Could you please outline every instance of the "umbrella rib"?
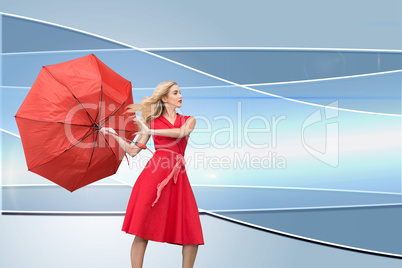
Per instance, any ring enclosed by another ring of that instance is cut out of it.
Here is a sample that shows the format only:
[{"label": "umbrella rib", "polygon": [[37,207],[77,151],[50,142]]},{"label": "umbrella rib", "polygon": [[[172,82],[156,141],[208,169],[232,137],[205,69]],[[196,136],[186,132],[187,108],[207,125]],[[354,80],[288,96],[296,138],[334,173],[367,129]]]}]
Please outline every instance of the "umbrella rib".
[{"label": "umbrella rib", "polygon": [[35,121],[47,123],[53,123],[66,124],[78,126],[88,127],[92,127],[92,125],[86,125],[76,124],[61,122],[55,122],[42,120],[27,118],[22,117],[18,116],[15,115],[14,117],[22,119]]},{"label": "umbrella rib", "polygon": [[[105,124],[110,118],[112,116],[126,103],[129,98],[129,96],[121,105],[118,109],[117,109],[111,114],[107,117],[106,117],[102,120],[106,120],[101,124]],[[99,126],[101,123],[101,121],[99,121]]]},{"label": "umbrella rib", "polygon": [[88,125],[76,124],[72,123],[60,122],[56,122],[56,123],[68,125],[79,126],[92,127],[92,125]]},{"label": "umbrella rib", "polygon": [[91,121],[93,125],[95,122],[88,112],[82,104],[72,92],[68,86],[59,78],[49,70],[47,70],[49,69],[45,67],[47,66],[43,66],[43,68],[51,74],[57,81],[65,86],[69,91],[72,95],[82,107],[87,114],[88,117]]},{"label": "umbrella rib", "polygon": [[[90,160],[89,160],[87,168],[85,172],[79,181],[77,180],[75,184],[72,189],[72,191],[76,190],[77,185],[79,185],[83,180],[87,173],[89,169],[90,165],[91,164],[94,151],[96,144],[96,136],[93,140],[93,144]],[[93,132],[90,134],[94,134],[94,132]],[[98,131],[97,133],[99,133]]]},{"label": "umbrella rib", "polygon": [[132,132],[133,132],[135,131],[123,129],[115,129],[113,130],[119,131]]},{"label": "umbrella rib", "polygon": [[101,136],[106,142],[108,146],[112,152],[115,157],[116,162],[116,166],[118,164],[117,157],[109,143],[106,138],[103,134],[103,133],[101,133],[102,135]]},{"label": "umbrella rib", "polygon": [[54,160],[64,153],[69,150],[75,146],[80,142],[86,138],[95,131],[98,131],[96,130],[95,130],[90,133],[89,133],[91,129],[88,130],[88,131],[83,138],[82,138],[70,147],[65,150],[55,157],[45,162],[30,169],[28,170],[32,171],[34,169],[44,165]]},{"label": "umbrella rib", "polygon": [[100,119],[102,103],[103,91],[103,77],[101,68],[97,57],[93,54],[92,54],[94,57],[97,63],[101,78],[101,92],[100,96],[99,111],[95,119],[95,122],[98,117],[99,119],[98,125],[100,123]]}]

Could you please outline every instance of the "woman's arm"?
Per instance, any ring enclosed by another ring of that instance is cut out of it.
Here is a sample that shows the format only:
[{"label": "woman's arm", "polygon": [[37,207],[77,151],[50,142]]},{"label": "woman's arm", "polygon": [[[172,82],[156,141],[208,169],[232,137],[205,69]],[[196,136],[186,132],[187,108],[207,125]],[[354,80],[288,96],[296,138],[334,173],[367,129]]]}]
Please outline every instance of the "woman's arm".
[{"label": "woman's arm", "polygon": [[141,121],[137,119],[133,120],[140,126],[141,130],[141,134],[145,133],[145,135],[154,135],[165,136],[175,138],[179,138],[184,137],[188,135],[194,130],[196,122],[196,120],[194,117],[190,116],[186,121],[180,128],[162,129],[150,129]]},{"label": "woman's arm", "polygon": [[[146,145],[150,137],[150,135],[148,135],[140,134],[137,139],[136,142],[142,143],[142,144]],[[135,145],[134,145],[132,150],[131,153],[128,154],[133,157],[139,153],[139,152],[143,149],[139,147]]]},{"label": "woman's arm", "polygon": [[[101,131],[104,135],[110,135],[116,139],[122,149],[131,156],[133,157],[137,154],[143,149],[135,145],[132,145],[117,135],[117,134],[113,129],[109,128],[102,128]],[[150,135],[146,135],[143,134],[139,135],[136,141],[145,144],[147,143],[150,137]]]}]

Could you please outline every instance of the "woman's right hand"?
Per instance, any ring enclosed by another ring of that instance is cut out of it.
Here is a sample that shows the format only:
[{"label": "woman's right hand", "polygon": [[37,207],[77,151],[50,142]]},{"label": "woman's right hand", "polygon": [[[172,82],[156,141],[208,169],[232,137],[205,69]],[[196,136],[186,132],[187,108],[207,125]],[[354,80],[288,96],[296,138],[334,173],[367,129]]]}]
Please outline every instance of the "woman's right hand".
[{"label": "woman's right hand", "polygon": [[134,134],[141,134],[150,135],[150,130],[147,125],[137,118],[135,118],[137,117],[133,118],[134,123],[135,122],[139,129],[138,129],[139,131]]}]

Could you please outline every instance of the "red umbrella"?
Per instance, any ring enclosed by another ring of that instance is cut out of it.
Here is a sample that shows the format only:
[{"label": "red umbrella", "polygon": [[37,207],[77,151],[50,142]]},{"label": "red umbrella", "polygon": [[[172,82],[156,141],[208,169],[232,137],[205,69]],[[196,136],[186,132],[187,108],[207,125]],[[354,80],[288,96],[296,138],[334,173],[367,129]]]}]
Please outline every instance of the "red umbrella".
[{"label": "red umbrella", "polygon": [[32,87],[15,116],[24,149],[28,170],[44,177],[72,192],[91,183],[116,173],[125,154],[115,139],[109,135],[105,136],[98,130],[102,127],[111,127],[122,137],[127,140],[133,140],[138,129],[134,122],[127,117],[123,115],[126,106],[133,103],[131,82],[125,79],[109,68],[95,56],[91,54],[74,60],[52,65],[44,66],[41,70]]}]

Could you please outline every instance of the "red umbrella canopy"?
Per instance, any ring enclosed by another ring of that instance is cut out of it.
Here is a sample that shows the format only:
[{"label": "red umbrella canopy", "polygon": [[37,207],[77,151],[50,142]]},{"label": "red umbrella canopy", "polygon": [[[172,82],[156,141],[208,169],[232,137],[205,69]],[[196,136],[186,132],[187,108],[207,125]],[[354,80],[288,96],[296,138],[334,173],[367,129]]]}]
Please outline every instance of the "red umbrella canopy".
[{"label": "red umbrella canopy", "polygon": [[109,135],[105,136],[98,130],[102,127],[112,127],[123,139],[134,140],[137,127],[134,122],[123,113],[128,105],[133,103],[131,82],[122,77],[107,66],[92,54],[69,61],[43,67],[29,92],[15,116],[24,149],[28,170],[44,177],[72,192],[91,183],[116,173],[125,153],[114,138]]}]

